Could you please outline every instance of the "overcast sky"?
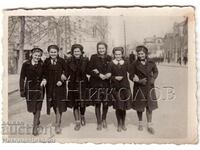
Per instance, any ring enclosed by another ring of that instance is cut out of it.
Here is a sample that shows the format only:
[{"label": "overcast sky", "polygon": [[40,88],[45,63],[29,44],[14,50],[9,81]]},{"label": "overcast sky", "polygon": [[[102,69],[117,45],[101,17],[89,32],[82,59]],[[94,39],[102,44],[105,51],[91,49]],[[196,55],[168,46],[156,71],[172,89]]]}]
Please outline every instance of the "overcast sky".
[{"label": "overcast sky", "polygon": [[111,36],[112,38],[112,44],[115,46],[119,45],[123,45],[124,41],[124,37],[123,18],[124,18],[126,28],[126,32],[127,44],[131,44],[135,42],[141,43],[142,45],[144,38],[148,37],[152,37],[154,35],[164,37],[165,34],[173,31],[173,26],[174,22],[181,22],[185,19],[184,18],[183,16],[176,16],[178,17],[172,16],[153,16],[155,17],[149,16],[144,16],[146,17],[140,16],[134,16],[132,17],[110,17],[109,20],[110,28],[109,26]]}]

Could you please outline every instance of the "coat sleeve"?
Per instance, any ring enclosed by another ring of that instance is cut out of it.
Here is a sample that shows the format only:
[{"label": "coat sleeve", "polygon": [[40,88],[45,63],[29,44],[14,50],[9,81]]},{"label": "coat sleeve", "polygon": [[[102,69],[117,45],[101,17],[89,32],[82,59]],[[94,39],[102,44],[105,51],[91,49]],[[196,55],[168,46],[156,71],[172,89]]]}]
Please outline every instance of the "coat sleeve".
[{"label": "coat sleeve", "polygon": [[90,76],[98,78],[100,76],[94,72],[93,69],[95,69],[95,57],[93,56],[91,56],[88,67],[87,72],[87,74],[92,75]]},{"label": "coat sleeve", "polygon": [[26,63],[23,63],[21,70],[20,77],[19,85],[20,87],[20,92],[25,92],[25,86],[26,72]]},{"label": "coat sleeve", "polygon": [[63,73],[66,77],[67,79],[69,76],[69,72],[68,61],[63,60],[62,67],[63,69]]},{"label": "coat sleeve", "polygon": [[129,72],[128,70],[129,74],[129,78],[132,82],[135,75],[135,63],[130,63],[132,64],[129,64],[128,68]]},{"label": "coat sleeve", "polygon": [[43,68],[42,71],[43,69],[42,79],[46,79],[47,80],[48,73],[47,64],[47,59],[46,59],[43,64]]},{"label": "coat sleeve", "polygon": [[116,82],[115,76],[113,74],[114,71],[112,63],[110,61],[109,66],[109,70],[111,74],[111,82]]},{"label": "coat sleeve", "polygon": [[89,65],[89,59],[87,57],[86,59],[85,62],[86,60],[86,65],[85,70],[84,70],[87,75],[90,75],[88,71]]}]

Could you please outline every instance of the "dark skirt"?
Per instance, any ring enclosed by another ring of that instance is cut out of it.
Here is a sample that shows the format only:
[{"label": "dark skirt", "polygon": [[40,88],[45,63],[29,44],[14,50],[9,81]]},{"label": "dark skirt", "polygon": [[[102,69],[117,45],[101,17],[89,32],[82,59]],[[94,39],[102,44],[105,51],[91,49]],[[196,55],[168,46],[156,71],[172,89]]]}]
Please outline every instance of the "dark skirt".
[{"label": "dark skirt", "polygon": [[[152,111],[158,108],[158,105],[157,100],[142,99],[141,100],[135,99],[133,99],[132,108],[137,111],[142,112],[146,111],[145,110],[145,108],[147,108],[151,111]],[[153,102],[150,102],[151,101]]]},{"label": "dark skirt", "polygon": [[35,113],[37,111],[41,111],[42,107],[42,105],[43,101],[39,100],[37,101],[27,101],[27,108],[28,112]]},{"label": "dark skirt", "polygon": [[[71,108],[76,107],[80,107],[78,106],[85,107],[90,106],[91,104],[89,100],[88,102],[88,91],[87,84],[83,82],[81,82],[81,87],[80,85],[80,82],[69,82],[68,85],[68,90],[67,103],[67,107]],[[81,89],[80,91],[80,86],[81,88]]]},{"label": "dark skirt", "polygon": [[112,106],[113,103],[112,102],[113,97],[112,96],[111,89],[109,88],[90,88],[88,94],[89,92],[89,97],[88,101],[90,101],[93,106],[101,104],[105,105]]},{"label": "dark skirt", "polygon": [[43,100],[44,96],[44,88],[40,87],[40,82],[36,81],[37,82],[27,82],[26,85],[26,98],[27,108],[28,112],[35,113],[37,111],[41,111],[42,107]]},{"label": "dark skirt", "polygon": [[54,111],[55,111],[57,107],[58,108],[60,113],[68,111],[67,110],[67,102],[66,91],[66,87],[64,83],[61,87],[56,87],[55,89],[51,90],[51,95],[48,91],[47,96],[47,113],[49,116],[51,107],[53,107]]},{"label": "dark skirt", "polygon": [[[145,111],[145,108],[147,108],[151,111],[153,111],[153,110],[158,108],[158,104],[156,96],[156,92],[155,92],[154,88],[150,89],[152,90],[146,91],[145,90],[141,88],[139,89],[140,88],[136,88],[134,89],[133,90],[133,99],[132,108],[137,111],[141,112]],[[150,91],[152,92],[148,92]],[[149,94],[151,93],[151,95]]]},{"label": "dark skirt", "polygon": [[113,92],[114,99],[113,100],[113,108],[116,109],[124,110],[128,110],[132,108],[132,98],[131,91],[130,89],[126,89],[119,91],[121,90],[114,89]]},{"label": "dark skirt", "polygon": [[[48,98],[47,101],[48,101],[47,105],[50,105],[46,107],[49,107],[49,110],[52,106],[54,110],[55,111],[57,107],[60,113],[68,111],[67,110],[67,106],[66,99],[60,100],[53,100],[52,98]],[[49,114],[51,113],[46,113]]]}]

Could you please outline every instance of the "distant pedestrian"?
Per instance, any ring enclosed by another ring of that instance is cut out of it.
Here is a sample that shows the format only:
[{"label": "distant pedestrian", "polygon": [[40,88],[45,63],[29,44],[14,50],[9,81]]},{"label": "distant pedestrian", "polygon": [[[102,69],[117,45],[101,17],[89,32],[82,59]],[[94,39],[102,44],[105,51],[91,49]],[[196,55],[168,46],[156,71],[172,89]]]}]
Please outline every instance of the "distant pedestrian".
[{"label": "distant pedestrian", "polygon": [[129,56],[129,62],[130,64],[134,62],[135,62],[136,58],[135,54],[132,52]]},{"label": "distant pedestrian", "polygon": [[184,65],[187,65],[188,59],[187,55],[186,57],[185,55],[183,58]]},{"label": "distant pedestrian", "polygon": [[177,62],[177,63],[181,65],[181,57],[178,57]]}]

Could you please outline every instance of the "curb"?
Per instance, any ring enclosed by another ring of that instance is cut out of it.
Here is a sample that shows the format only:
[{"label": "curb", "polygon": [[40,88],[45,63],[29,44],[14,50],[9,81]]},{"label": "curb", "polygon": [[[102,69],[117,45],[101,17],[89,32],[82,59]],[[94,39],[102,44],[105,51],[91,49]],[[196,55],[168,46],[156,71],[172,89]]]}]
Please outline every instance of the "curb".
[{"label": "curb", "polygon": [[10,95],[20,90],[18,89],[14,90],[13,90],[9,92],[8,91],[8,95]]},{"label": "curb", "polygon": [[158,64],[158,66],[164,66],[171,67],[175,67],[188,68],[187,64],[186,66],[178,65],[174,65],[162,64]]}]

